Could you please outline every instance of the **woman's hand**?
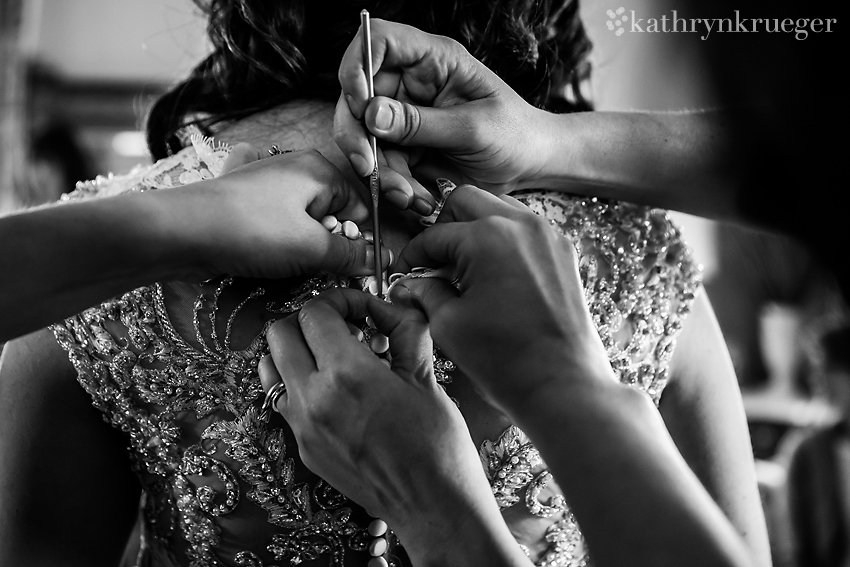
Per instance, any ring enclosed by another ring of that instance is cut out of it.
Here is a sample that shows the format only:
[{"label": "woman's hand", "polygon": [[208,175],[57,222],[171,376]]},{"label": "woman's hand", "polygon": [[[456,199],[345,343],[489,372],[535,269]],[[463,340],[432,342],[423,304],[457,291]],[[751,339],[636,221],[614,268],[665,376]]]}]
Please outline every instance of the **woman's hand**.
[{"label": "woman's hand", "polygon": [[585,384],[589,378],[613,382],[613,373],[587,307],[579,274],[576,251],[572,242],[556,233],[547,222],[511,197],[498,197],[472,186],[460,186],[449,196],[435,225],[414,238],[402,252],[396,265],[399,272],[418,267],[446,268],[457,281],[459,290],[440,278],[402,279],[391,292],[392,302],[424,309],[428,319],[436,345],[467,374],[490,402],[507,412],[545,387],[548,381],[571,384]]},{"label": "woman's hand", "polygon": [[289,153],[259,160],[259,151],[247,144],[238,144],[224,165],[224,174],[216,179],[171,191],[169,207],[164,213],[172,223],[171,232],[177,232],[179,238],[190,240],[190,251],[197,259],[195,277],[225,274],[249,277],[282,278],[319,271],[325,271],[342,275],[367,275],[372,271],[372,246],[362,238],[353,240],[329,232],[320,222],[328,214],[363,224],[369,217],[368,209],[356,187],[332,164],[316,151],[311,150]]},{"label": "woman's hand", "polygon": [[225,169],[233,171],[221,177],[178,188],[126,193],[112,197],[77,201],[61,205],[41,207],[0,218],[0,248],[0,274],[15,274],[14,278],[0,278],[0,312],[5,313],[0,329],[0,341],[19,336],[136,287],[158,281],[178,279],[203,279],[222,274],[250,277],[281,278],[322,270],[345,275],[366,275],[372,271],[371,243],[331,234],[319,221],[328,214],[363,223],[369,214],[357,190],[337,168],[313,150],[259,160],[259,152],[246,144],[235,147]]},{"label": "woman's hand", "polygon": [[[275,323],[267,334],[272,355],[261,360],[259,374],[265,391],[283,379],[287,391],[278,399],[277,409],[292,427],[303,463],[373,515],[386,520],[402,541],[417,565],[444,564],[445,559],[471,565],[497,551],[526,565],[500,515],[476,451],[459,410],[437,384],[432,367],[432,345],[426,320],[420,311],[393,306],[357,290],[331,290],[306,304],[299,314]],[[370,315],[378,330],[388,336],[392,366],[385,365],[356,335],[360,331],[345,321],[362,319]],[[464,554],[470,555],[470,563],[463,562]]]},{"label": "woman's hand", "polygon": [[[545,139],[548,114],[529,105],[494,73],[453,40],[425,33],[410,26],[375,19],[371,22],[375,99],[369,103],[362,57],[362,30],[357,34],[344,55],[339,72],[342,93],[335,114],[335,139],[357,173],[365,177],[371,172],[373,160],[363,124],[380,139],[407,148],[434,148],[440,154],[402,154],[409,163],[421,169],[439,167],[456,180],[470,182],[492,191],[501,193],[528,186],[544,163],[550,143]],[[399,191],[403,195],[391,199],[394,204],[416,204],[415,199],[424,199],[424,190],[403,167],[400,178],[382,184],[385,192]],[[390,154],[400,149],[384,147],[384,152]]]}]

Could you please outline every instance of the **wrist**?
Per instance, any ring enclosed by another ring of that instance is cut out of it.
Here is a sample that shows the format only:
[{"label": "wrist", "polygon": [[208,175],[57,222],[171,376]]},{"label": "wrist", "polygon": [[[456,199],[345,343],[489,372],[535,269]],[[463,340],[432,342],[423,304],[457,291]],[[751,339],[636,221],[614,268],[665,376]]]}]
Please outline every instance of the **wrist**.
[{"label": "wrist", "polygon": [[403,498],[391,498],[384,509],[377,511],[403,544],[414,566],[473,566],[482,565],[531,567],[529,562],[506,525],[484,472],[478,453],[471,440],[462,417],[456,412],[457,423],[440,423],[441,435],[430,440],[422,440],[425,447],[439,442],[439,453],[424,458],[409,472]]},{"label": "wrist", "polygon": [[459,499],[450,510],[437,514],[418,512],[418,520],[393,529],[405,548],[413,564],[422,567],[465,566],[490,565],[494,567],[531,567],[532,563],[525,555],[505,523],[489,487],[485,480],[486,489],[477,503]]},{"label": "wrist", "polygon": [[539,410],[551,407],[557,412],[557,408],[563,408],[566,401],[570,406],[618,395],[621,390],[626,387],[619,383],[603,350],[598,352],[590,346],[576,357],[539,357],[536,364],[531,367],[518,368],[500,381],[506,384],[519,386],[495,394],[494,404],[517,424],[529,417],[536,418],[545,415]]},{"label": "wrist", "polygon": [[640,162],[628,161],[633,153],[622,149],[633,145],[628,141],[632,131],[631,115],[591,111],[556,115],[541,110],[546,117],[537,121],[541,126],[542,135],[539,140],[535,158],[538,162],[533,188],[551,189],[607,198],[623,198],[627,195],[620,189],[630,178],[630,173],[636,165],[642,167]]},{"label": "wrist", "polygon": [[539,108],[533,108],[529,128],[535,134],[530,140],[528,156],[529,167],[525,178],[521,180],[521,187],[532,189],[561,188],[576,175],[580,175],[579,170],[581,163],[578,157],[578,150],[582,147],[581,130],[574,114],[555,114]]},{"label": "wrist", "polygon": [[548,336],[544,333],[538,333],[529,348],[514,353],[513,360],[502,359],[498,366],[489,365],[476,372],[476,367],[466,367],[466,373],[478,384],[480,391],[488,397],[490,402],[509,415],[520,414],[526,409],[544,402],[551,395],[570,397],[591,395],[599,389],[619,384],[610,363],[605,349],[588,315],[587,323],[572,330],[567,340],[563,334]]},{"label": "wrist", "polygon": [[148,250],[150,263],[154,264],[159,279],[170,280],[206,278],[213,275],[211,256],[214,240],[214,231],[210,230],[210,216],[206,211],[216,209],[212,199],[198,199],[195,192],[213,187],[204,187],[208,182],[202,182],[189,187],[181,187],[162,189],[139,196],[139,203],[143,209],[140,213],[142,228],[146,233],[143,239]]}]

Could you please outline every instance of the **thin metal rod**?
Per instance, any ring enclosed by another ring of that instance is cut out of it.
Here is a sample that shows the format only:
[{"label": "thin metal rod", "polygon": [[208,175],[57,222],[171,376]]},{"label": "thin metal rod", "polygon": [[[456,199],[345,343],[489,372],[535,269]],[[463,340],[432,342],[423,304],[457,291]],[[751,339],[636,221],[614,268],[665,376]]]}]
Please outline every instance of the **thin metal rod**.
[{"label": "thin metal rod", "polygon": [[[374,272],[377,288],[377,296],[383,298],[383,289],[382,266],[379,211],[380,175],[378,167],[377,146],[376,137],[367,130],[368,139],[371,147],[374,161],[369,185],[372,203],[373,244],[374,254]],[[364,9],[361,13],[361,24],[363,31],[363,53],[364,69],[367,80],[367,93],[369,102],[375,96],[373,74],[370,19],[369,12]]]}]

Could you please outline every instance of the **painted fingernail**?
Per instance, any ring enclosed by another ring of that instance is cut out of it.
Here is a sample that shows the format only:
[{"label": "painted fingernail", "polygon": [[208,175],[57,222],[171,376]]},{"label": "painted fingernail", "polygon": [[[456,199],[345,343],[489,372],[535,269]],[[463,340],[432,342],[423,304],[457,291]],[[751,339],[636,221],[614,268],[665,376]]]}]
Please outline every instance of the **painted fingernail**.
[{"label": "painted fingernail", "polygon": [[354,337],[359,341],[363,340],[364,335],[361,329],[349,322],[347,322],[347,326],[353,337]]},{"label": "painted fingernail", "polygon": [[389,104],[381,104],[376,112],[374,124],[377,130],[389,131],[392,127],[394,116],[393,111]]},{"label": "painted fingernail", "polygon": [[406,194],[401,191],[397,190],[391,190],[385,194],[385,198],[392,204],[396,207],[400,209],[407,209],[409,202],[409,198]]},{"label": "painted fingernail", "polygon": [[328,215],[322,218],[321,222],[325,229],[332,232],[338,223],[338,219],[332,215]]},{"label": "painted fingernail", "polygon": [[428,200],[422,197],[417,197],[414,202],[413,209],[418,213],[426,216],[432,213],[435,205]]},{"label": "painted fingernail", "polygon": [[344,235],[351,240],[355,240],[360,237],[360,233],[359,229],[353,221],[347,220],[342,223],[342,227]]},{"label": "painted fingernail", "polygon": [[370,160],[359,154],[354,153],[349,156],[349,160],[356,173],[362,178],[371,174],[373,168]]}]

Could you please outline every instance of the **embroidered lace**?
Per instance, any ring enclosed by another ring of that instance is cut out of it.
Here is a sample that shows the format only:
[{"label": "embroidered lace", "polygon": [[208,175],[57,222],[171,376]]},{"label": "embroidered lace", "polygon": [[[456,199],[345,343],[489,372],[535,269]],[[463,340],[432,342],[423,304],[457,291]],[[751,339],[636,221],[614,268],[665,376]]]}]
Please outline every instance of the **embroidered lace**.
[{"label": "embroidered lace", "polygon": [[[139,288],[52,326],[53,332],[78,372],[78,379],[108,423],[126,433],[130,453],[144,488],[142,560],[164,565],[271,567],[275,565],[366,565],[369,515],[302,466],[291,431],[277,414],[268,424],[258,418],[263,394],[255,368],[267,348],[263,333],[273,319],[298,310],[304,302],[326,288],[349,285],[345,279],[322,274],[306,280],[264,283],[226,278],[204,284],[158,283]],[[586,298],[619,380],[647,393],[657,404],[668,378],[668,365],[680,327],[699,285],[699,272],[679,233],[664,212],[639,206],[530,190],[516,196],[576,243]],[[510,425],[498,439],[482,443],[479,454],[497,500],[523,548],[539,566],[587,565],[590,559],[577,524],[535,447],[519,429]],[[173,156],[123,176],[102,177],[78,185],[70,200],[182,185],[217,175],[229,148],[193,134],[191,146]],[[390,563],[397,566],[409,563],[398,540],[391,537]],[[462,378],[449,361],[439,360],[443,383]]]}]

